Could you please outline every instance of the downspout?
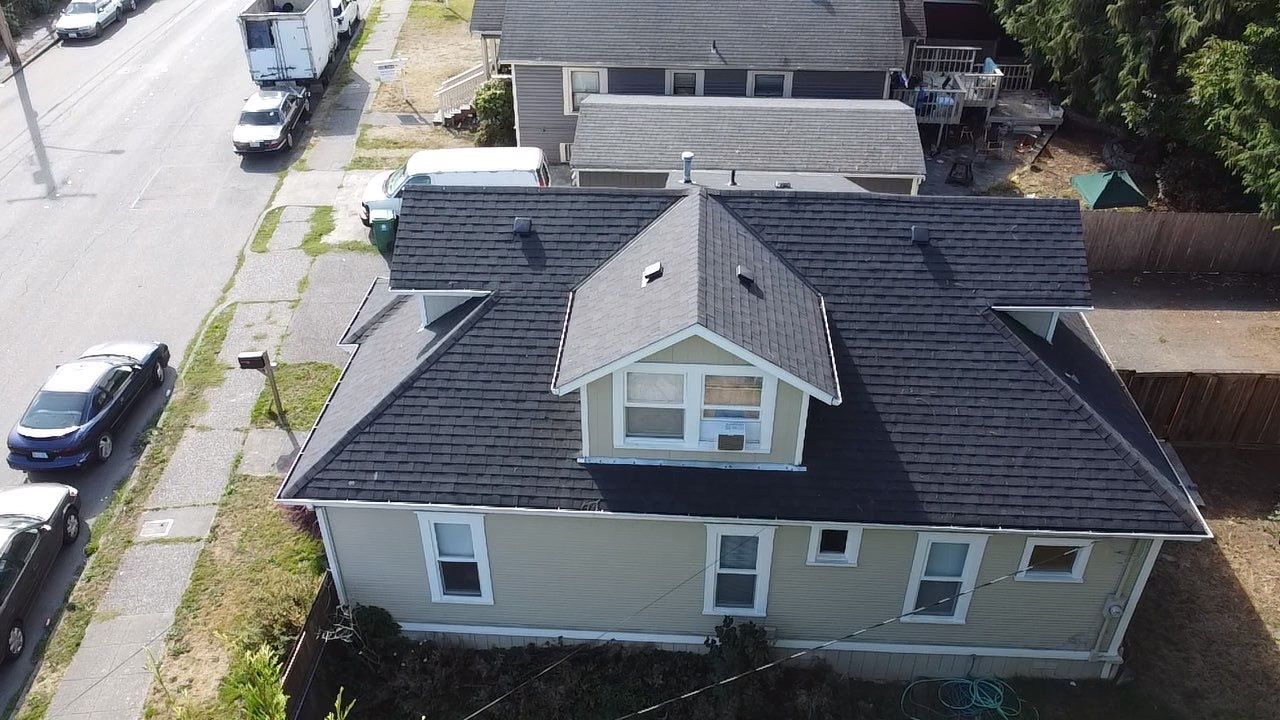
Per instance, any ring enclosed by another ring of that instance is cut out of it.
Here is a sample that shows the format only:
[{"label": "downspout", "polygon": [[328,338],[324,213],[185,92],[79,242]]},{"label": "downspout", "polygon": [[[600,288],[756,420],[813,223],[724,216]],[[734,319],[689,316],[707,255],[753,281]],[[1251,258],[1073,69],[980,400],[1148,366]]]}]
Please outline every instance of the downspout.
[{"label": "downspout", "polygon": [[[1118,657],[1121,644],[1151,571],[1164,541],[1157,539],[1148,541],[1134,540],[1135,547],[1114,592],[1107,600],[1107,605],[1122,603],[1123,611],[1118,617],[1112,618],[1103,607],[1104,619],[1093,648],[1093,655],[1111,658]],[[1109,679],[1121,663],[1113,661],[1105,661],[1101,673],[1102,679]],[[1145,549],[1145,553],[1139,552],[1139,548]]]}]

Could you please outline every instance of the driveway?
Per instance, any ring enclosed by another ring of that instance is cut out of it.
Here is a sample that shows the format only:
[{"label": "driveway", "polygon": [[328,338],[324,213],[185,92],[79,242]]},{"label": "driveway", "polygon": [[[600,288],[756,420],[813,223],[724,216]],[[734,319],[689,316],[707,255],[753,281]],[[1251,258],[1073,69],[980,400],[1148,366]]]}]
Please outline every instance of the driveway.
[{"label": "driveway", "polygon": [[[0,429],[7,430],[52,368],[95,343],[114,338],[158,339],[173,347],[175,364],[235,267],[236,258],[274,186],[283,158],[241,159],[230,151],[229,134],[243,100],[252,92],[235,17],[244,0],[145,0],[125,23],[112,26],[100,40],[54,47],[19,75],[0,85],[0,309],[0,368]],[[81,488],[87,520],[97,515],[135,461],[126,451],[102,468],[58,477]],[[84,555],[78,551],[64,553],[31,621],[35,627],[53,612],[70,586]],[[31,671],[29,653],[17,663],[0,669],[0,711]],[[119,439],[122,449],[164,401],[159,394],[151,396]],[[25,475],[1,467],[0,488],[26,481]]]}]

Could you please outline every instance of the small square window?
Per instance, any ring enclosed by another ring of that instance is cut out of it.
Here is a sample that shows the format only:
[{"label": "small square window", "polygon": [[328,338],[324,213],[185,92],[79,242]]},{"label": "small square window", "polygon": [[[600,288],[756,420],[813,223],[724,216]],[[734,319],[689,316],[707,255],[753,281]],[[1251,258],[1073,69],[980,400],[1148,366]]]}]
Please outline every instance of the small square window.
[{"label": "small square window", "polygon": [[1086,541],[1054,538],[1029,538],[1022,558],[1016,572],[1016,580],[1039,582],[1082,582],[1092,544]]},{"label": "small square window", "polygon": [[838,554],[843,555],[846,548],[848,537],[848,530],[824,529],[820,531],[819,554]]},{"label": "small square window", "polygon": [[769,97],[780,98],[785,96],[786,76],[782,74],[764,73],[754,75],[753,86],[753,97]]},{"label": "small square window", "polygon": [[697,73],[693,72],[674,72],[672,75],[672,95],[678,95],[691,96],[697,94]]},{"label": "small square window", "polygon": [[811,532],[807,564],[816,565],[856,566],[861,538],[861,529],[848,527],[812,527]]}]

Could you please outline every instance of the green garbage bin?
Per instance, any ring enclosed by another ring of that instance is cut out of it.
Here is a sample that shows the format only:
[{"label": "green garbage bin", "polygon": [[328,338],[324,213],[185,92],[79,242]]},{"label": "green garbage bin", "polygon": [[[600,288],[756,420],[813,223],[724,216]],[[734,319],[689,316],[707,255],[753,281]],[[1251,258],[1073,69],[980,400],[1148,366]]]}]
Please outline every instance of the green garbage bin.
[{"label": "green garbage bin", "polygon": [[390,252],[394,244],[397,221],[395,214],[391,210],[383,209],[378,209],[370,212],[371,239],[375,247],[382,253]]}]

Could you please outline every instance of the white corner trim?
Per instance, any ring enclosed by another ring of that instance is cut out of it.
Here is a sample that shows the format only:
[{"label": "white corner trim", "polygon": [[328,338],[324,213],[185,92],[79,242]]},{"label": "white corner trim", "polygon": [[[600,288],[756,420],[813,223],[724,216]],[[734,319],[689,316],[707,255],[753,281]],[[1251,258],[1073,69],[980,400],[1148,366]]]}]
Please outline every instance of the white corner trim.
[{"label": "white corner trim", "polygon": [[[428,512],[417,512],[417,516],[427,566],[431,601],[438,603],[477,604],[490,605],[494,603],[484,526],[484,515],[475,514]],[[470,527],[473,553],[473,561],[477,563],[480,586],[479,596],[463,595],[450,595],[445,593],[440,568],[441,557],[438,551],[434,527],[436,523],[447,524],[464,524]]]},{"label": "white corner trim", "polygon": [[522,146],[521,139],[521,123],[519,101],[519,94],[517,86],[517,65],[512,64],[511,69],[511,80],[513,104],[514,123],[514,127],[516,139],[515,146]]},{"label": "white corner trim", "polygon": [[349,604],[347,594],[338,556],[333,542],[332,533],[328,520],[327,513],[324,507],[314,507],[323,545],[329,562],[329,568],[333,577],[336,593],[339,600],[339,604],[345,606]]},{"label": "white corner trim", "polygon": [[1138,603],[1163,545],[1163,539],[1154,539],[1149,547],[1147,556],[1144,560],[1132,590],[1126,600],[1125,608],[1120,620],[1116,627],[1111,644],[1108,650],[1108,655],[1119,657],[1119,650]]},{"label": "white corner trim", "polygon": [[[820,524],[811,526],[806,565],[820,567],[857,567],[858,559],[863,527],[839,524]],[[845,549],[841,555],[828,555],[819,553],[821,533],[825,530],[834,530],[847,532]]]},{"label": "white corner trim", "polygon": [[797,435],[796,448],[794,460],[794,465],[799,466],[803,465],[803,456],[807,427],[807,420],[809,413],[809,404],[810,396],[807,394],[802,394],[800,413]]},{"label": "white corner trim", "polygon": [[[1060,583],[1084,583],[1084,575],[1093,545],[1093,541],[1064,538],[1045,538],[1029,537],[1026,541],[1023,554],[1015,573],[1014,581]],[[1039,546],[1059,547],[1063,548],[1076,547],[1081,548],[1074,554],[1071,572],[1065,573],[1038,571],[1030,568],[1032,551]]]},{"label": "white corner trim", "polygon": [[[488,626],[402,621],[398,623],[404,631],[412,632],[523,637],[554,638],[606,642],[613,641],[626,642],[703,645],[706,635],[688,634],[672,634],[506,626]],[[986,657],[1032,658],[1100,662],[1119,661],[1117,657],[1094,655],[1091,651],[1041,649],[1006,647],[880,643],[863,643],[850,641],[836,643],[823,649],[830,650],[897,654],[946,655],[975,655]],[[778,648],[797,649],[812,648],[827,641],[817,639],[787,639],[774,641]]]},{"label": "white corner trim", "polygon": [[[771,526],[736,525],[728,524],[707,524],[707,552],[704,576],[704,601],[703,614],[716,616],[763,617],[767,615],[767,605],[775,528]],[[720,572],[728,574],[755,575],[754,594],[754,608],[733,607],[718,607],[715,603],[715,592]],[[754,573],[745,571],[720,568],[719,551],[722,537],[727,535],[753,537],[758,539]]]},{"label": "white corner trim", "polygon": [[[904,601],[900,622],[907,623],[951,624],[964,624],[984,552],[988,536],[975,534],[919,532],[913,564]],[[933,543],[963,543],[969,546],[961,576],[938,581],[960,582],[959,595],[955,600],[954,614],[950,616],[941,616],[913,614],[921,581],[925,580],[924,571],[929,549]]]},{"label": "white corner trim", "polygon": [[580,396],[581,422],[582,457],[590,457],[590,430],[589,417],[588,396],[587,389],[584,387],[578,391]]}]

